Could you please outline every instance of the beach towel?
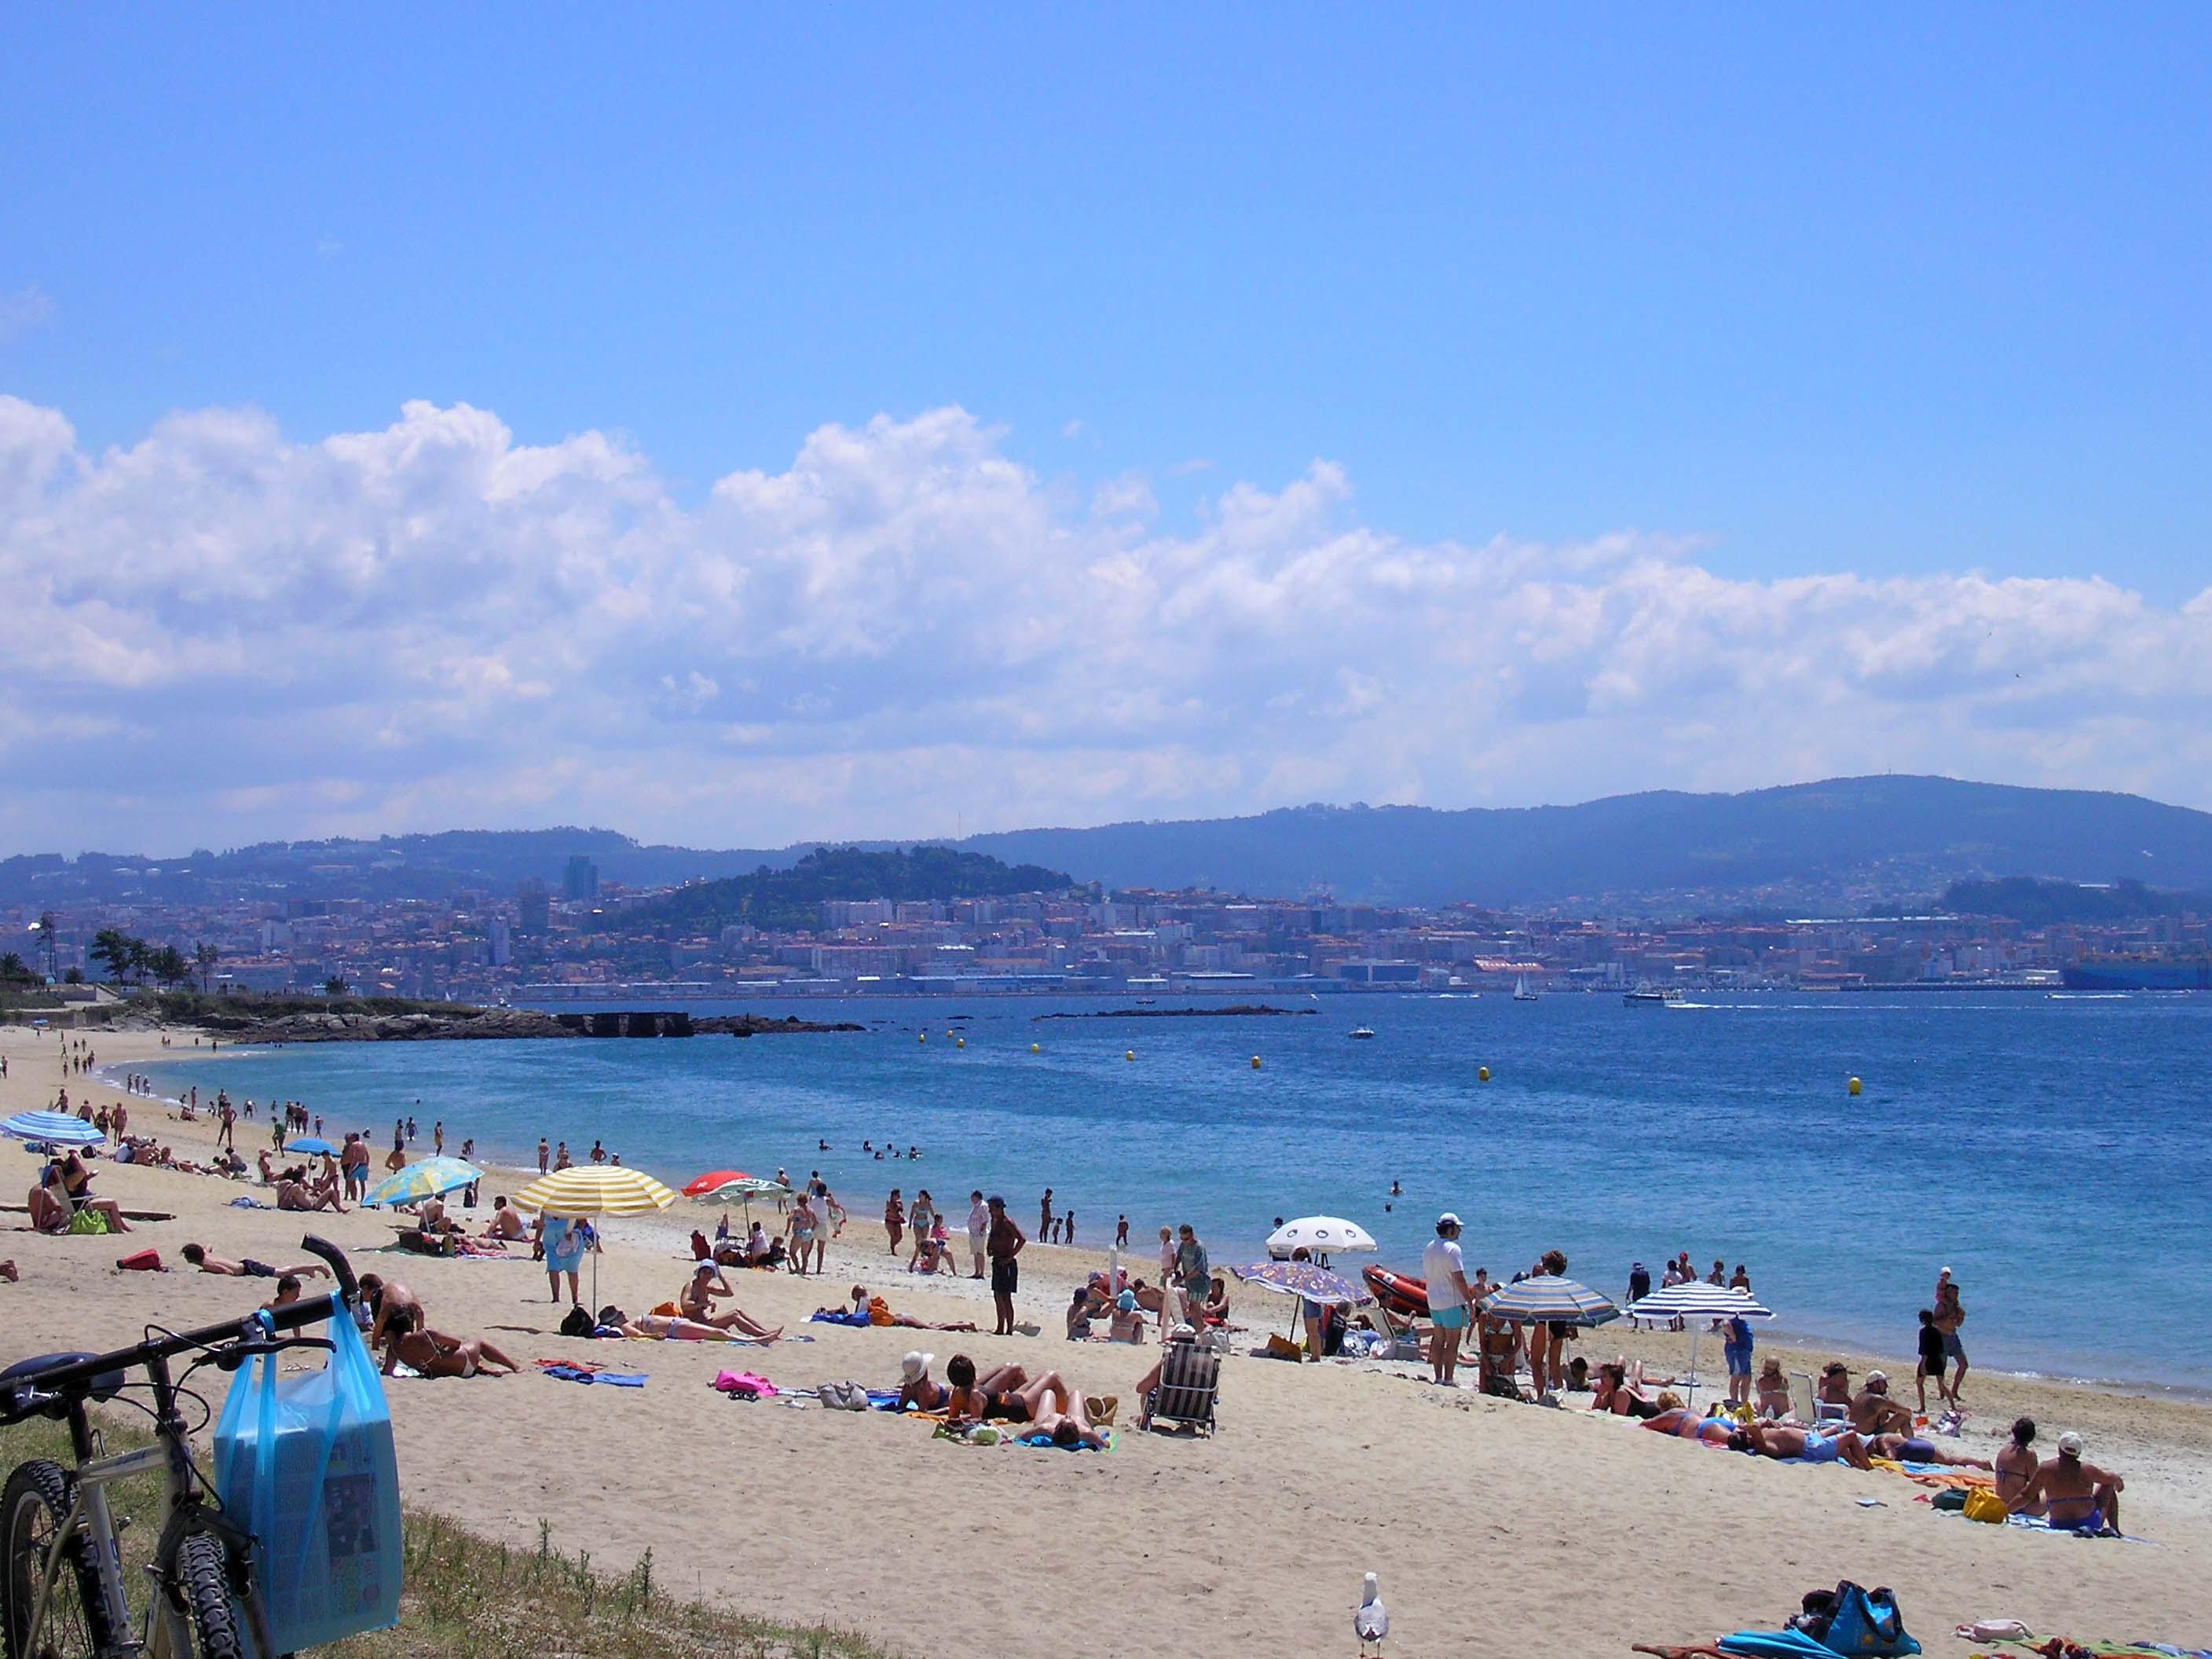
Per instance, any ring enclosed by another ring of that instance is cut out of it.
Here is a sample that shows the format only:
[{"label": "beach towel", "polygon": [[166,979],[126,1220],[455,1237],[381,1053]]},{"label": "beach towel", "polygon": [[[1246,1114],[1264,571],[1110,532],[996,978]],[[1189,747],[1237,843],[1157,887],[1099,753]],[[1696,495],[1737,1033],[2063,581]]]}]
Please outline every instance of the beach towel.
[{"label": "beach towel", "polygon": [[2039,1659],[2212,1659],[2212,1650],[2187,1648],[2147,1641],[2124,1643],[2110,1641],[2076,1642],[2058,1637],[2039,1643],[2025,1638],[1986,1638],[1971,1659],[2027,1659],[2029,1655],[2039,1656]]},{"label": "beach towel", "polygon": [[1051,1449],[1072,1451],[1111,1450],[1116,1439],[1114,1431],[1106,1431],[1107,1444],[1106,1448],[1094,1448],[1081,1441],[1064,1448],[1048,1434],[1041,1432],[1013,1437],[1013,1443],[1036,1449]]},{"label": "beach towel", "polygon": [[588,1384],[601,1383],[617,1387],[643,1388],[647,1381],[646,1374],[621,1373],[604,1370],[590,1364],[539,1360],[540,1374],[554,1379]]},{"label": "beach towel", "polygon": [[717,1391],[732,1398],[764,1399],[775,1397],[780,1392],[769,1380],[751,1372],[737,1372],[726,1370],[720,1372],[710,1386]]},{"label": "beach towel", "polygon": [[229,1201],[228,1207],[255,1210],[261,1210],[271,1207],[249,1194],[243,1194]]},{"label": "beach towel", "polygon": [[823,1322],[850,1327],[866,1328],[872,1322],[868,1316],[856,1312],[838,1313],[817,1311],[810,1316],[810,1322]]}]

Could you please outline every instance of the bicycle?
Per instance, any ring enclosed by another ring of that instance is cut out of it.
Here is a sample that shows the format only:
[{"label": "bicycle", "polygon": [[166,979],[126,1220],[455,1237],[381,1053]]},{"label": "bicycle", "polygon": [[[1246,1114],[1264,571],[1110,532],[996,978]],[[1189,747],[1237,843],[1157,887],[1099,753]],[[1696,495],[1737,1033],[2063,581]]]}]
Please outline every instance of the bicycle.
[{"label": "bicycle", "polygon": [[[187,1385],[205,1364],[230,1373],[252,1358],[295,1348],[335,1348],[330,1339],[278,1334],[334,1318],[352,1318],[358,1292],[354,1274],[342,1251],[312,1234],[301,1247],[330,1265],[338,1286],[333,1292],[182,1334],[159,1332],[133,1347],[99,1355],[64,1352],[23,1361],[0,1372],[0,1427],[40,1414],[69,1423],[75,1469],[43,1459],[21,1463],[0,1492],[0,1630],[8,1659],[275,1659],[264,1607],[253,1570],[253,1536],[228,1515],[196,1463],[192,1435],[206,1428],[213,1412]],[[149,1572],[155,1588],[136,1634],[123,1575],[119,1523],[110,1508],[107,1488],[118,1480],[157,1471],[165,1477],[159,1534]],[[127,1390],[150,1390],[151,1403],[125,1398],[155,1420],[155,1443],[110,1457],[87,1413],[88,1401],[114,1401]],[[180,1403],[191,1399],[207,1413],[195,1428],[186,1426]],[[169,1362],[194,1352],[201,1356],[173,1381]],[[133,1369],[144,1370],[145,1382],[127,1380]]]}]

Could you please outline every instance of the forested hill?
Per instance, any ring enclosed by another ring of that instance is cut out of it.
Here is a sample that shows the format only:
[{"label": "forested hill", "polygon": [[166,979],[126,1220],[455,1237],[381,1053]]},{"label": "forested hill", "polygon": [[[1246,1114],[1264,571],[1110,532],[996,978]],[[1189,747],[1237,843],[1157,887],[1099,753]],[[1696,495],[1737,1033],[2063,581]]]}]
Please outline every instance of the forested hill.
[{"label": "forested hill", "polygon": [[665,923],[691,932],[708,932],[741,921],[771,929],[812,928],[819,925],[821,903],[826,900],[945,901],[1036,892],[1062,893],[1073,884],[1068,874],[1030,864],[1011,866],[996,858],[938,845],[883,851],[847,847],[817,849],[784,869],[763,866],[749,875],[695,884],[629,913],[628,921]]},{"label": "forested hill", "polygon": [[1341,900],[1435,903],[1626,905],[1656,900],[1717,909],[1770,903],[1850,906],[1926,896],[1957,880],[2027,875],[2091,884],[2132,878],[2172,889],[2212,886],[2212,815],[2124,794],[2027,788],[1928,777],[1891,775],[1829,781],[1730,795],[1650,792],[1564,806],[1445,811],[1419,807],[1300,807],[1241,818],[1024,831],[972,836],[960,845],[1009,859],[1047,862],[1114,887],[1208,884],[1256,895],[1297,895],[1325,884]]}]

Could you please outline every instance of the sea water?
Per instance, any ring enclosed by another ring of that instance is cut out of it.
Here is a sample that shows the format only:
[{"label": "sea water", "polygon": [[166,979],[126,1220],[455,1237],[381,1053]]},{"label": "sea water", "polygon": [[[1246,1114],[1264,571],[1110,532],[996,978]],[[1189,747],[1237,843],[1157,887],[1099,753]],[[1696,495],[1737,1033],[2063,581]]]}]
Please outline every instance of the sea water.
[{"label": "sea water", "polygon": [[[1977,1365],[2212,1389],[2203,1287],[2212,1261],[2212,998],[2188,995],[2079,999],[2021,992],[1820,994],[1711,994],[1673,1006],[1626,1006],[1618,995],[1280,997],[1289,1017],[1047,1018],[1133,1005],[1045,997],[779,1000],[693,1008],[866,1021],[866,1033],[667,1039],[301,1045],[151,1068],[164,1091],[304,1100],[334,1139],[356,1127],[385,1145],[396,1116],[417,1118],[422,1155],[441,1120],[448,1153],[473,1135],[481,1158],[532,1164],[540,1134],[584,1158],[594,1139],[674,1185],[712,1168],[821,1174],[855,1215],[876,1215],[889,1188],[927,1189],[957,1219],[979,1186],[1034,1232],[1043,1188],[1075,1216],[1079,1244],[1103,1247],[1124,1213],[1139,1259],[1151,1259],[1159,1224],[1194,1222],[1219,1265],[1257,1258],[1274,1218],[1333,1212],[1370,1228],[1387,1263],[1412,1269],[1441,1209],[1462,1217],[1468,1262],[1506,1278],[1556,1246],[1575,1276],[1620,1299],[1632,1261],[1745,1264],[1779,1339],[1818,1337],[1907,1353],[1940,1267],[1952,1267],[1969,1316],[1963,1334]],[[921,1149],[920,1162],[873,1158],[861,1140]]]}]

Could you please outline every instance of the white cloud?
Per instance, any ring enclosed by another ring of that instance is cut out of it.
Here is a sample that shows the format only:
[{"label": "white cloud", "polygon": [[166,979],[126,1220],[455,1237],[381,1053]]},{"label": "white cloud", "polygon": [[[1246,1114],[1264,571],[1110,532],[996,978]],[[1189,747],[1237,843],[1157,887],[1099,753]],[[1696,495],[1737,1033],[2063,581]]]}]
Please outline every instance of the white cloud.
[{"label": "white cloud", "polygon": [[51,299],[33,284],[10,293],[0,293],[0,344],[51,319],[54,308]]},{"label": "white cloud", "polygon": [[0,397],[0,644],[11,675],[0,736],[0,845],[170,848],[307,834],[587,820],[702,845],[1236,812],[1317,798],[1512,805],[1662,786],[1720,789],[1884,769],[2126,789],[2212,806],[2212,590],[2176,610],[2101,581],[1956,574],[1874,580],[1840,572],[1744,582],[1703,568],[1696,541],[1624,533],[1574,544],[1412,543],[1359,520],[1350,479],[1319,460],[1280,489],[1231,483],[1182,534],[1163,530],[1143,478],[1109,479],[1085,502],[1007,459],[1001,433],[956,408],[811,433],[783,470],[732,471],[688,511],[633,447],[599,432],[526,446],[485,410],[410,403],[389,428],[296,443],[250,410],[176,413],[131,447],[88,453],[59,412]]}]

